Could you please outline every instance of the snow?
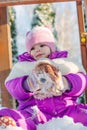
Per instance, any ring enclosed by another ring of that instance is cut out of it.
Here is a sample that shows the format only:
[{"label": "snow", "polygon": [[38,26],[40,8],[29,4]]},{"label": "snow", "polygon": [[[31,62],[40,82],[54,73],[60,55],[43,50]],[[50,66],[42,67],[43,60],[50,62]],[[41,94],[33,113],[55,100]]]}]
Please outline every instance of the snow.
[{"label": "snow", "polygon": [[37,130],[87,130],[87,127],[84,126],[80,123],[74,123],[72,118],[65,116],[62,118],[55,118],[57,119],[54,118],[48,122],[42,125],[43,124],[40,124],[38,125]]},{"label": "snow", "polygon": [[[72,118],[65,116],[62,118],[55,118],[57,119],[54,118],[48,122],[44,124],[40,124],[37,126],[37,130],[87,130],[87,127],[84,126],[80,123],[74,123]],[[9,127],[2,129],[4,128],[0,128],[0,130],[24,130],[20,127],[13,127],[15,126],[11,127],[13,126],[7,126]]]},{"label": "snow", "polygon": [[11,126],[9,126],[5,128],[0,128],[0,130],[24,130],[20,127],[12,126],[14,127]]}]

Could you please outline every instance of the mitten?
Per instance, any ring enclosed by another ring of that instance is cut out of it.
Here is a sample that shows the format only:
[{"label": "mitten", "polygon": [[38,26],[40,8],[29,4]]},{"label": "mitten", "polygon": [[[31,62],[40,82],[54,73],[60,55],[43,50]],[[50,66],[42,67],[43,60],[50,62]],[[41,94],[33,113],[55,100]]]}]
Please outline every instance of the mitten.
[{"label": "mitten", "polygon": [[57,66],[57,68],[54,66],[48,63],[44,62],[41,62],[37,64],[33,70],[31,75],[29,75],[29,78],[28,76],[27,81],[30,91],[34,93],[34,97],[36,98],[40,98],[40,99],[48,97],[57,96],[62,95],[63,91],[64,93],[66,89],[65,85],[66,86],[64,82],[63,83],[64,78],[63,78],[61,73],[58,68]]},{"label": "mitten", "polygon": [[58,86],[58,82],[60,78],[58,72],[59,72],[58,68],[57,68],[54,66],[48,63],[42,62],[38,64],[37,64],[34,71],[35,71],[36,76],[35,76],[37,80],[37,84],[39,84],[39,89],[40,90],[36,91],[35,95],[37,99],[38,97],[41,98],[52,97],[53,96],[60,95],[62,91],[60,90],[59,90]]},{"label": "mitten", "polygon": [[[37,72],[38,73],[42,73],[40,72],[44,73],[44,79],[46,83],[47,81],[47,84],[44,84],[43,88],[41,89],[46,91],[43,92],[47,91],[46,92],[47,96],[53,96],[51,95],[56,96],[62,95],[62,93],[64,93],[67,89],[68,91],[69,87],[67,81],[62,75],[58,68],[58,67],[53,66],[52,64],[48,63],[47,63],[42,62],[38,64],[35,69]],[[48,77],[50,78],[47,78]]]},{"label": "mitten", "polygon": [[[36,99],[37,98],[42,98],[49,97],[49,95],[52,95],[48,92],[50,91],[50,87],[54,85],[52,84],[55,84],[55,82],[51,80],[51,77],[50,78],[48,71],[47,73],[48,69],[47,71],[45,63],[44,65],[40,64],[38,65],[36,65],[34,69],[33,69],[31,74],[29,74],[29,75],[26,81],[24,81],[28,84],[26,85],[27,84],[24,85],[27,91],[28,91],[32,92]],[[53,76],[52,74],[51,76],[53,77],[56,75]],[[53,78],[55,79],[57,77]]]},{"label": "mitten", "polygon": [[29,87],[29,89],[32,93],[33,92],[35,98],[43,98],[47,97],[49,93],[48,93],[47,89],[51,88],[49,87],[53,85],[51,84],[54,84],[50,77],[49,76],[45,71],[41,70],[39,71],[38,69],[38,72],[35,68],[32,72],[31,76],[30,74],[29,77],[27,79],[27,83]]},{"label": "mitten", "polygon": [[0,126],[1,128],[5,128],[10,125],[11,126],[16,126],[16,123],[14,119],[10,117],[6,116],[2,116],[4,117],[0,117]]},{"label": "mitten", "polygon": [[36,91],[39,89],[40,89],[38,84],[37,81],[35,72],[32,71],[32,72],[28,77],[26,81],[27,81],[28,88],[26,88],[30,90],[29,91],[34,93]]}]

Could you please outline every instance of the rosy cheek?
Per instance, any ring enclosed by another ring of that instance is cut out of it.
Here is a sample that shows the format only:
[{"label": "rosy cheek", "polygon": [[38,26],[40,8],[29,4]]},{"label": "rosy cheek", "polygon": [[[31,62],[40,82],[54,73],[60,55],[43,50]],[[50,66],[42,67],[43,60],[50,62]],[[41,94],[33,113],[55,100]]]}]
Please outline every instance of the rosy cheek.
[{"label": "rosy cheek", "polygon": [[32,51],[30,51],[30,54],[32,54]]}]

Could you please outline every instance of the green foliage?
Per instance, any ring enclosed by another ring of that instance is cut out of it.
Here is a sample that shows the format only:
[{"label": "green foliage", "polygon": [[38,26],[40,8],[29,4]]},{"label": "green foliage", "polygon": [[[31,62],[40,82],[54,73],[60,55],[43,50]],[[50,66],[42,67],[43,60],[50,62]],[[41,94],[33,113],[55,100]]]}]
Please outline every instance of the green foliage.
[{"label": "green foliage", "polygon": [[80,104],[81,103],[85,104],[85,94],[82,94],[79,98],[78,100]]},{"label": "green foliage", "polygon": [[32,27],[37,25],[40,26],[45,25],[43,26],[48,26],[49,25],[54,26],[54,23],[55,19],[54,21],[55,15],[55,13],[53,9],[52,4],[48,3],[46,4],[41,4],[37,5],[35,9],[34,10],[34,15],[32,25]]},{"label": "green foliage", "polygon": [[85,29],[87,33],[87,23],[86,18],[86,14],[84,12],[84,19]]},{"label": "green foliage", "polygon": [[51,3],[44,3],[46,4],[41,4],[37,5],[35,9],[34,10],[33,15],[34,13],[31,26],[32,28],[36,26],[45,26],[50,27],[53,31],[54,36],[57,40],[57,32],[55,28],[55,12]]},{"label": "green foliage", "polygon": [[12,59],[13,63],[16,63],[17,61],[18,54],[16,42],[16,33],[17,35],[16,28],[15,20],[16,18],[16,14],[14,8],[10,6],[8,9],[9,18],[9,22],[11,31],[11,37],[12,51]]}]

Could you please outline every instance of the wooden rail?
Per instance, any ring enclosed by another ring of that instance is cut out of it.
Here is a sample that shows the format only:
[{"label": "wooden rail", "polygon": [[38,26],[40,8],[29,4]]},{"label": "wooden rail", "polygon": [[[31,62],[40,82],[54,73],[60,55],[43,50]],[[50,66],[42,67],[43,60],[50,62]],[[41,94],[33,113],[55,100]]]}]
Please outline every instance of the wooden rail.
[{"label": "wooden rail", "polygon": [[78,1],[82,1],[80,0],[0,0],[0,7],[7,6],[19,5],[26,4],[33,4],[46,3],[59,2],[67,2]]}]

